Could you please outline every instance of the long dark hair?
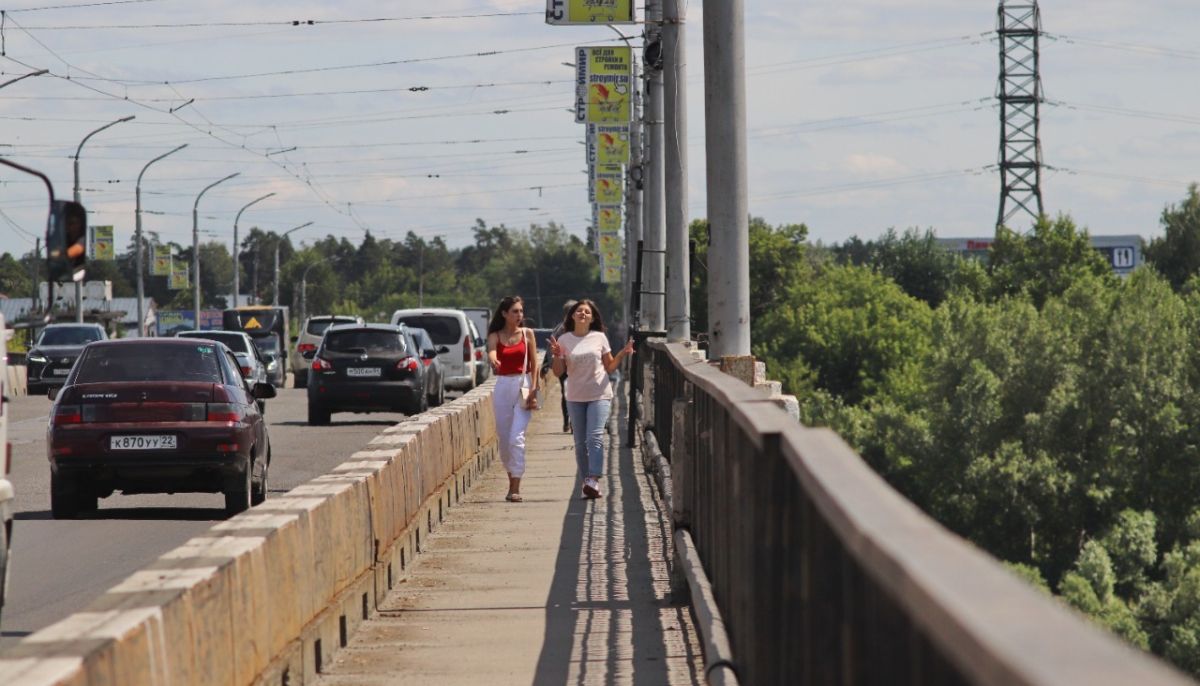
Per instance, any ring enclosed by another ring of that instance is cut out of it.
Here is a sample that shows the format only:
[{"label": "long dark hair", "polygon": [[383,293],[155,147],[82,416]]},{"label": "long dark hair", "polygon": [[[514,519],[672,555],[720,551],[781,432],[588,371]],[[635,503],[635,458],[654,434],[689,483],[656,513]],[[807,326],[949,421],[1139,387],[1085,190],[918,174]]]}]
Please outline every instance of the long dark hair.
[{"label": "long dark hair", "polygon": [[524,302],[520,296],[505,296],[499,303],[488,325],[487,333],[490,334],[502,330],[505,324],[504,315],[512,306]]},{"label": "long dark hair", "polygon": [[566,313],[563,323],[564,331],[569,333],[574,331],[574,327],[573,315],[580,305],[587,305],[591,310],[593,317],[589,327],[590,331],[606,332],[606,328],[604,324],[602,316],[596,304],[591,299],[581,299],[569,308]]}]

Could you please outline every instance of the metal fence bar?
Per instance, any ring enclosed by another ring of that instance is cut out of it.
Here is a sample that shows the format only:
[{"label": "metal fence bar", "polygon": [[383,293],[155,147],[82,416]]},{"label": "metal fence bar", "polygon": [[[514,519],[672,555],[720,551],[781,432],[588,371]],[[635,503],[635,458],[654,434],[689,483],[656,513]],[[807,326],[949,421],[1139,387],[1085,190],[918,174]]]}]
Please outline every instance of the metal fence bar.
[{"label": "metal fence bar", "polygon": [[[655,422],[657,442],[678,477],[671,495],[706,573],[726,627],[740,684],[1048,684],[1183,684],[1192,682],[1159,660],[1135,650],[1011,575],[997,562],[935,523],[894,491],[832,431],[801,427],[759,392],[695,359],[680,345],[647,340],[641,352],[654,391],[644,398],[648,420]],[[679,399],[688,408],[680,437],[673,437],[673,412]]]}]

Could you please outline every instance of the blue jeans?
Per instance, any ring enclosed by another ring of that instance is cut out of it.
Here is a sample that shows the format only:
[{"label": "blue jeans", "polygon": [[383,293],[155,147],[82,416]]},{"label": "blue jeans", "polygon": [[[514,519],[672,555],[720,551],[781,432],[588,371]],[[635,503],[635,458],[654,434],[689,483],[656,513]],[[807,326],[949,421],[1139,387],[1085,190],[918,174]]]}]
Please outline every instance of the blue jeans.
[{"label": "blue jeans", "polygon": [[577,464],[581,477],[594,476],[602,476],[604,468],[604,452],[603,439],[612,403],[611,399],[583,402],[567,401],[567,406],[571,421]]}]

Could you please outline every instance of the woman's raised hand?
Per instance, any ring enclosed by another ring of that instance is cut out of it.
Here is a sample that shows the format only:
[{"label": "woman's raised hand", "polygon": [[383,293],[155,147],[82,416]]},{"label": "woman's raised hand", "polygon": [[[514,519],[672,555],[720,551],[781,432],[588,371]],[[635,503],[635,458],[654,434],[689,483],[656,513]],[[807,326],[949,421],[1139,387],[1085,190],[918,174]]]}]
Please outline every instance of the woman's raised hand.
[{"label": "woman's raised hand", "polygon": [[627,355],[631,355],[635,353],[634,341],[632,337],[627,340],[627,341],[622,351]]},{"label": "woman's raised hand", "polygon": [[551,353],[554,357],[562,357],[563,351],[555,336],[551,336],[548,341],[549,349]]}]

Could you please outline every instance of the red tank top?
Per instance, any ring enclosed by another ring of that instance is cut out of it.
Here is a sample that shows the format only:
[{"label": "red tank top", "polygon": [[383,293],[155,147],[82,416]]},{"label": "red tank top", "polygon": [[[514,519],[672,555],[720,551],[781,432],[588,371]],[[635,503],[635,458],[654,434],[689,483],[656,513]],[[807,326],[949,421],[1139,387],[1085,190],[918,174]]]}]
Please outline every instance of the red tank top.
[{"label": "red tank top", "polygon": [[504,345],[500,339],[501,332],[497,332],[497,358],[500,364],[497,375],[510,375],[523,373],[526,356],[526,347],[525,336],[523,332],[518,343],[511,345]]}]

